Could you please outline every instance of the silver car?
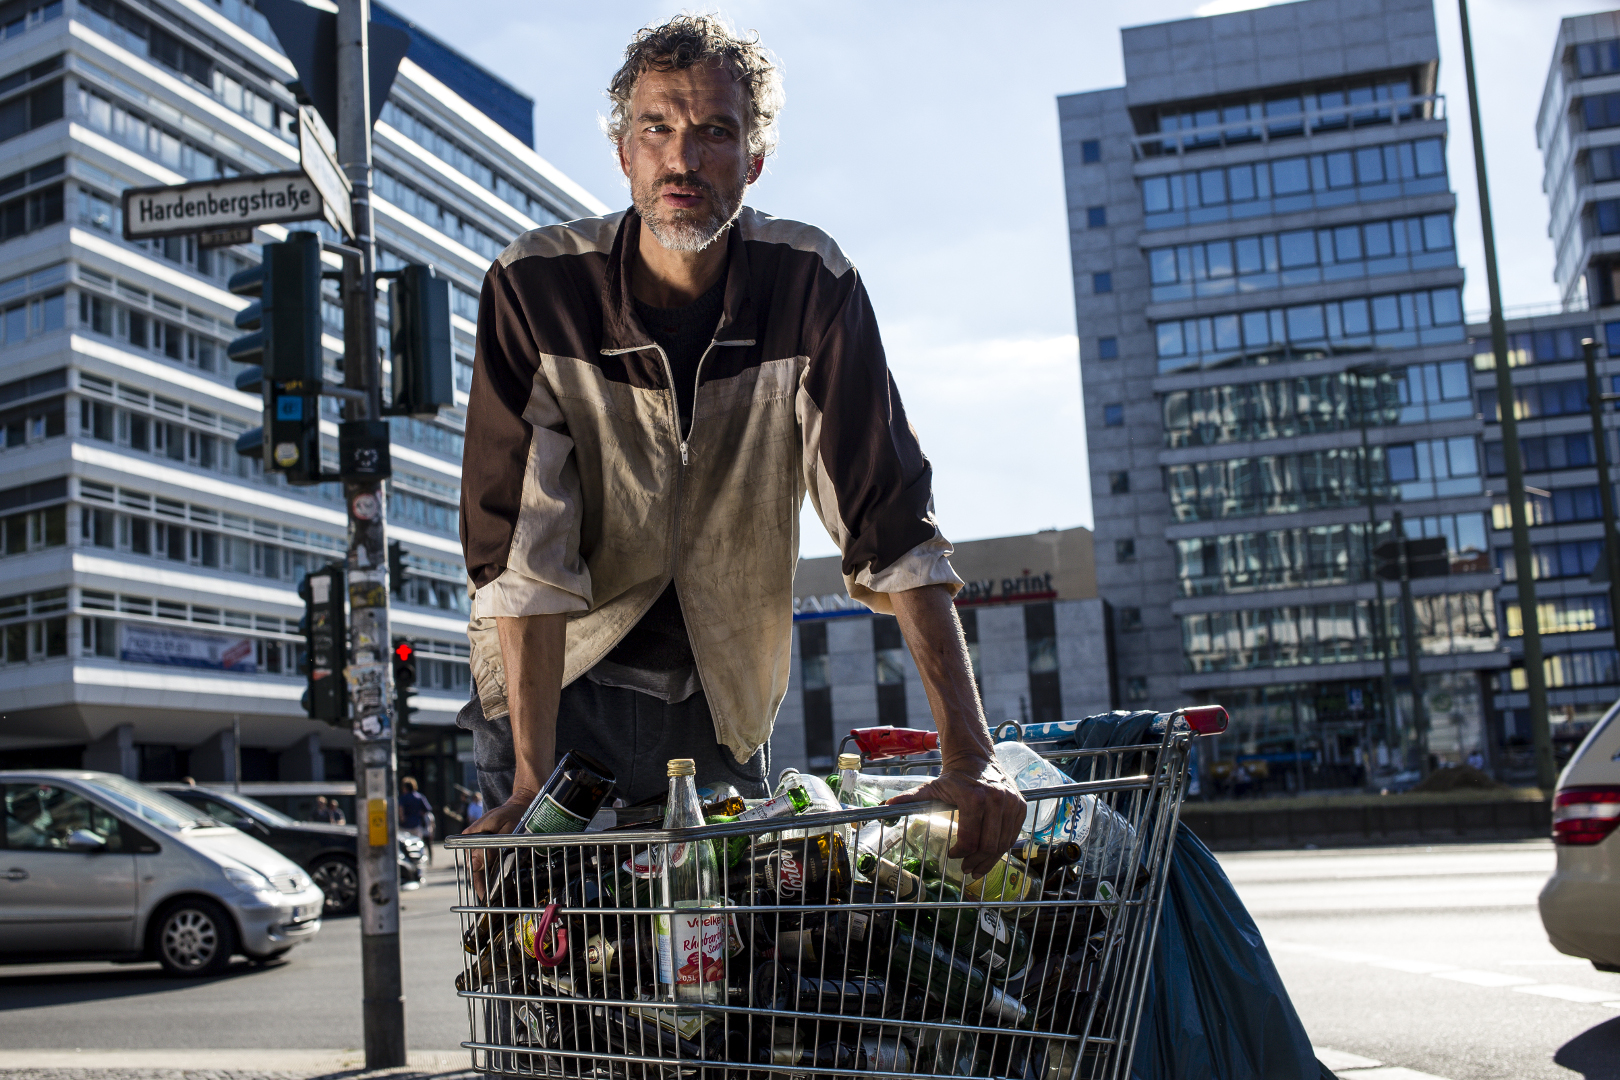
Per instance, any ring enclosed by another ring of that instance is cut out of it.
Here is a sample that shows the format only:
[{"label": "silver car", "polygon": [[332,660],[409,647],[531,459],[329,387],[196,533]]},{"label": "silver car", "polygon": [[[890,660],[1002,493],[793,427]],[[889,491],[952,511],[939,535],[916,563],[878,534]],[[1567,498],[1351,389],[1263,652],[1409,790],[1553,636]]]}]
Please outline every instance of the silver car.
[{"label": "silver car", "polygon": [[95,771],[0,771],[5,834],[0,856],[0,964],[72,959],[132,960],[155,959],[174,975],[218,974],[238,952],[257,962],[275,959],[320,932],[324,895],[303,870],[255,838],[213,821],[185,803],[120,776]]},{"label": "silver car", "polygon": [[1539,896],[1540,912],[1551,943],[1563,953],[1588,959],[1599,971],[1620,972],[1620,705],[1618,701],[1589,732],[1558,779],[1554,797],[1553,826],[1557,857],[1556,869]]}]

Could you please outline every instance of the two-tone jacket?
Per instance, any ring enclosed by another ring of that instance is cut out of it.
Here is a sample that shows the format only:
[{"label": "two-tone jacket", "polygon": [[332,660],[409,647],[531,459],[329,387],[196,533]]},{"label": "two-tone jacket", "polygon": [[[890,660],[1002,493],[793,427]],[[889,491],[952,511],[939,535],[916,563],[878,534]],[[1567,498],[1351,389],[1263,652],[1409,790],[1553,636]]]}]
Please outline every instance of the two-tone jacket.
[{"label": "two-tone jacket", "polygon": [[566,612],[565,684],[581,676],[611,651],[673,580],[718,738],[742,762],[766,742],[789,680],[793,581],[799,546],[799,511],[806,492],[840,550],[848,594],[877,611],[891,612],[887,594],[936,583],[960,589],[931,507],[931,471],[890,375],[869,299],[855,268],[821,230],[745,209],[726,237],[728,259],[722,317],[699,364],[691,423],[682,431],[669,362],[636,316],[628,281],[642,221],[635,210],[538,229],[517,238],[492,265],[483,284],[463,462],[461,537],[472,586],[472,670],[484,713],[492,719],[508,713],[495,618]]}]

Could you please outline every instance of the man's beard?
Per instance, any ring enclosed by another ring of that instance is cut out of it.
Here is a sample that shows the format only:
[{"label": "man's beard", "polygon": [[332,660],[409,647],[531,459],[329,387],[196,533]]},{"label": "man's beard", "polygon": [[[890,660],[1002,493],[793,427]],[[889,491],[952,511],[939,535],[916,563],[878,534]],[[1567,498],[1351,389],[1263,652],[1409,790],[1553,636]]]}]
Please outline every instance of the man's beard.
[{"label": "man's beard", "polygon": [[[693,175],[667,174],[639,190],[632,189],[633,204],[656,239],[667,250],[679,252],[698,252],[709,246],[739,215],[746,185],[744,176],[739,176],[736,184],[722,191],[712,184]],[[661,202],[660,194],[669,185],[697,188],[707,196],[702,207],[690,210],[669,207]]]}]

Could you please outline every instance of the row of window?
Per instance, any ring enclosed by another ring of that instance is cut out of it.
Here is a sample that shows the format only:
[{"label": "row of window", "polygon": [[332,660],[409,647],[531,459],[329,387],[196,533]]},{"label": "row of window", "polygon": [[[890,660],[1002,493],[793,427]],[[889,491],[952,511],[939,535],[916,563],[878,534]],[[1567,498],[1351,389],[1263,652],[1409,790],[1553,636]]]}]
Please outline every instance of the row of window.
[{"label": "row of window", "polygon": [[23,10],[18,10],[16,15],[0,26],[0,40],[9,40],[59,17],[63,14],[63,0],[51,0],[47,3],[34,5]]},{"label": "row of window", "polygon": [[32,86],[0,102],[0,142],[6,141],[63,118],[64,112],[63,80],[59,79],[37,85],[31,85],[62,67],[62,58],[59,56],[39,63],[6,79],[1,94],[15,87]]},{"label": "row of window", "polygon": [[[1515,418],[1523,420],[1569,415],[1589,415],[1589,403],[1586,380],[1580,379],[1516,386],[1513,391]],[[1489,389],[1478,391],[1479,411],[1487,423],[1499,423],[1501,419],[1497,390]],[[1611,388],[1620,392],[1620,376],[1610,378]]]},{"label": "row of window", "polygon": [[211,179],[216,177],[236,175],[240,170],[189,139],[113,100],[84,83],[77,83],[78,104],[77,116],[89,127],[193,180]]},{"label": "row of window", "polygon": [[[1367,495],[1362,448],[1354,447],[1166,466],[1166,485],[1177,522],[1211,520],[1362,505]],[[1474,438],[1465,436],[1370,448],[1372,476],[1379,477],[1378,498],[1413,501],[1476,493],[1482,490]]]},{"label": "row of window", "polygon": [[65,323],[65,294],[60,290],[24,301],[5,305],[0,311],[0,346],[14,346],[41,334],[62,330]]},{"label": "row of window", "polygon": [[1346,372],[1174,391],[1163,395],[1163,427],[1167,447],[1218,445],[1222,443],[1287,437],[1354,428],[1362,425],[1379,426],[1473,416],[1468,366],[1464,360],[1410,365],[1382,372],[1370,380]]},{"label": "row of window", "polygon": [[519,187],[473,152],[407,107],[390,100],[384,105],[380,118],[425,149],[541,225],[556,224],[565,219],[541,200]]},{"label": "row of window", "polygon": [[[1240,533],[1207,538],[1177,540],[1173,543],[1179,594],[1186,596],[1211,595],[1312,585],[1339,584],[1368,580],[1368,523],[1351,523]],[[1408,537],[1431,536],[1445,538],[1454,574],[1488,571],[1485,517],[1479,513],[1413,517],[1402,522]],[[1374,546],[1393,535],[1392,523],[1383,521],[1374,535]]]},{"label": "row of window", "polygon": [[19,554],[51,547],[65,546],[67,542],[67,518],[65,504],[15,513],[0,517],[0,551],[7,555]]},{"label": "row of window", "polygon": [[[1536,607],[1539,632],[1543,634],[1558,634],[1608,629],[1612,625],[1609,602],[1606,593],[1583,596],[1563,597],[1538,601]],[[1518,603],[1504,604],[1506,630],[1508,637],[1521,637],[1523,633],[1522,609]]]},{"label": "row of window", "polygon": [[[1603,539],[1592,539],[1531,545],[1532,579],[1557,579],[1589,576],[1602,560]],[[1495,550],[1495,560],[1505,582],[1517,582],[1517,566],[1512,547],[1502,547]]]},{"label": "row of window", "polygon": [[[1582,340],[1594,337],[1594,327],[1583,326],[1513,333],[1507,334],[1507,358],[1510,368],[1538,363],[1555,363],[1582,359],[1584,355]],[[1475,370],[1485,371],[1494,369],[1494,346],[1492,337],[1488,332],[1474,339]],[[1610,333],[1608,355],[1620,355],[1620,335]],[[1620,323],[1612,324],[1620,331]]]},{"label": "row of window", "polygon": [[[1144,154],[1174,153],[1178,145],[1185,150],[1205,149],[1259,140],[1264,136],[1271,139],[1303,135],[1308,128],[1312,133],[1390,123],[1394,118],[1410,119],[1424,108],[1407,104],[1391,107],[1377,107],[1377,103],[1405,100],[1413,96],[1409,79],[1399,78],[1289,94],[1211,102],[1198,106],[1161,110],[1156,120],[1158,133],[1193,132],[1230,124],[1217,130],[1205,130],[1195,136],[1144,143]],[[1248,126],[1245,121],[1267,121],[1262,125]]]},{"label": "row of window", "polygon": [[497,257],[510,241],[494,237],[475,224],[380,166],[374,170],[374,190],[377,195],[434,228],[491,260]]},{"label": "row of window", "polygon": [[[1216,672],[1377,659],[1374,621],[1379,614],[1375,601],[1298,606],[1181,616],[1185,670],[1192,672]],[[1497,645],[1495,609],[1490,592],[1468,592],[1413,598],[1420,649],[1426,656],[1495,651]],[[1389,648],[1397,656],[1402,651],[1398,602],[1386,599],[1382,625],[1388,628]]]},{"label": "row of window", "polygon": [[[1527,472],[1540,472],[1589,467],[1594,464],[1593,442],[1590,431],[1577,433],[1524,437],[1518,439],[1523,470]],[[1491,476],[1506,475],[1505,462],[1501,441],[1486,441],[1485,446],[1486,473]]]},{"label": "row of window", "polygon": [[[1528,526],[1596,521],[1602,518],[1600,491],[1596,484],[1573,487],[1555,488],[1545,493],[1527,492],[1525,498],[1526,518]],[[1498,499],[1492,505],[1492,528],[1504,531],[1511,527],[1510,504],[1504,499]]]},{"label": "row of window", "polygon": [[0,243],[18,237],[63,221],[64,216],[63,185],[56,183],[0,203]]},{"label": "row of window", "polygon": [[[1615,649],[1580,650],[1544,656],[1543,665],[1546,686],[1550,689],[1613,685],[1620,682],[1620,656]],[[1527,684],[1522,662],[1514,665],[1510,671],[1510,684],[1513,691],[1525,691]]]},{"label": "row of window", "polygon": [[1238,363],[1267,363],[1331,352],[1402,348],[1462,341],[1466,337],[1459,289],[1449,287],[1371,297],[1154,323],[1160,374],[1200,367],[1220,367]]},{"label": "row of window", "polygon": [[[136,248],[151,253],[214,281],[225,282],[237,272],[251,265],[232,250],[203,248],[198,245],[196,235],[186,235],[129,242]],[[122,209],[118,201],[80,184],[77,189],[77,221],[119,239],[122,235]]]},{"label": "row of window", "polygon": [[1308,229],[1148,250],[1152,299],[1157,302],[1264,291],[1285,287],[1452,266],[1456,265],[1450,214],[1441,213],[1316,230]]},{"label": "row of window", "polygon": [[1430,138],[1325,154],[1308,155],[1145,178],[1141,182],[1145,229],[1157,229],[1254,217],[1448,191],[1442,139]]},{"label": "row of window", "polygon": [[183,522],[189,521],[260,540],[280,541],[301,548],[311,549],[314,555],[325,558],[342,557],[347,549],[344,537],[219,510],[213,507],[153,496],[148,493],[81,479],[78,484],[80,497],[89,501]]}]

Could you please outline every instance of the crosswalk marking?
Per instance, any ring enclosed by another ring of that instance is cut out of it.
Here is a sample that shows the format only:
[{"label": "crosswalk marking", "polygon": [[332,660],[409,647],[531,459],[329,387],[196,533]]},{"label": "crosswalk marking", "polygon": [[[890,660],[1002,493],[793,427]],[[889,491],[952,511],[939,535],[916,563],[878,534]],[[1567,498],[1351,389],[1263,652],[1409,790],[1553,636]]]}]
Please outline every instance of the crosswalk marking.
[{"label": "crosswalk marking", "polygon": [[1485,987],[1511,987],[1520,988],[1533,984],[1536,980],[1526,977],[1509,975],[1495,972],[1467,969],[1431,972],[1432,977],[1440,978]]},{"label": "crosswalk marking", "polygon": [[1399,1066],[1382,1066],[1377,1068],[1348,1070],[1337,1073],[1341,1080],[1447,1080],[1431,1074]]},{"label": "crosswalk marking", "polygon": [[1585,987],[1557,984],[1539,984],[1535,985],[1512,987],[1518,992],[1582,1003],[1601,1003],[1608,1004],[1613,995],[1613,990],[1597,990]]}]

